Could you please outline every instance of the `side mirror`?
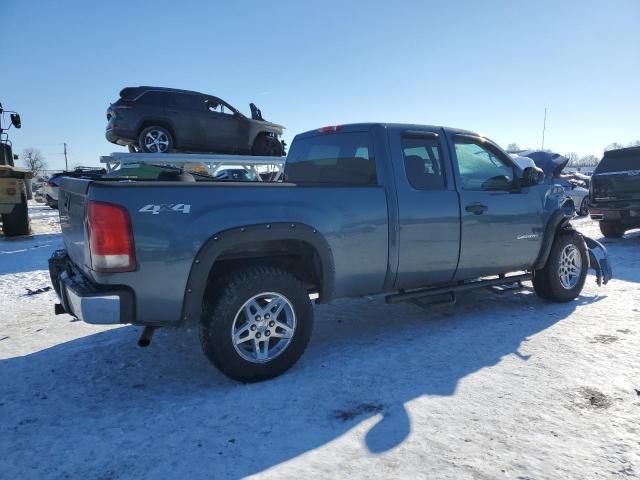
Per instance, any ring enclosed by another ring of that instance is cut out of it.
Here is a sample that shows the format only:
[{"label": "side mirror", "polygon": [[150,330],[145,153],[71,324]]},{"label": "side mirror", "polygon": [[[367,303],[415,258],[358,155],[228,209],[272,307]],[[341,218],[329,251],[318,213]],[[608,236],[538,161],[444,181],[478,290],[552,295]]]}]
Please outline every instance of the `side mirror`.
[{"label": "side mirror", "polygon": [[21,119],[19,114],[17,113],[12,113],[10,116],[12,125],[16,128],[19,129],[21,128]]},{"label": "side mirror", "polygon": [[544,172],[540,168],[536,167],[527,167],[523,170],[520,182],[520,186],[524,187],[537,185],[543,182],[545,177]]}]

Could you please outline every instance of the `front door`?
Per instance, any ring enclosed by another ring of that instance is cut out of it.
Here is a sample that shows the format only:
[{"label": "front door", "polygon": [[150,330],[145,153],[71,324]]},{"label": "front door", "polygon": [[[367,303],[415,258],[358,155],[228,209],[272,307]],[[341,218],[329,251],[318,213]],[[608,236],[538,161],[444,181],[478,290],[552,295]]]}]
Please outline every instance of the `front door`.
[{"label": "front door", "polygon": [[517,170],[513,161],[492,144],[478,137],[455,134],[451,137],[461,208],[461,243],[460,258],[456,276],[459,280],[526,269],[534,263],[540,250],[543,236],[543,199],[540,186],[517,188],[516,174]]},{"label": "front door", "polygon": [[399,252],[398,266],[395,288],[400,289],[423,287],[432,284],[451,281],[454,276],[458,260],[460,233],[460,219],[458,195],[454,188],[453,173],[446,148],[443,148],[442,129],[422,128],[418,130],[392,131],[391,143],[398,198]]},{"label": "front door", "polygon": [[207,101],[207,110],[202,116],[202,126],[203,136],[201,148],[206,151],[221,152],[233,152],[237,149],[238,131],[240,125],[238,117],[230,110],[216,100],[211,99]]}]

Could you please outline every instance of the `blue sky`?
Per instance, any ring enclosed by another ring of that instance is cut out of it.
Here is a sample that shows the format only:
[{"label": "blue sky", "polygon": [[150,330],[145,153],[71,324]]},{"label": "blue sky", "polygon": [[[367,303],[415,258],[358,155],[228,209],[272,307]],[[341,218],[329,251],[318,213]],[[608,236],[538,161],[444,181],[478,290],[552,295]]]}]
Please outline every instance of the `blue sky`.
[{"label": "blue sky", "polygon": [[22,114],[23,130],[10,132],[17,152],[28,146],[42,149],[52,169],[63,167],[62,142],[69,143],[70,164],[96,165],[99,155],[122,149],[105,141],[106,109],[124,86],[153,85],[193,89],[220,96],[249,114],[248,102],[256,102],[267,119],[287,125],[285,138],[288,142],[296,133],[325,125],[363,121],[408,122],[462,127],[481,132],[506,147],[512,141],[523,147],[540,147],[543,108],[548,107],[546,146],[557,151],[600,155],[607,144],[640,139],[640,0],[584,1],[373,1],[269,2],[247,1],[40,1],[0,0],[3,70],[0,82],[0,102]]}]

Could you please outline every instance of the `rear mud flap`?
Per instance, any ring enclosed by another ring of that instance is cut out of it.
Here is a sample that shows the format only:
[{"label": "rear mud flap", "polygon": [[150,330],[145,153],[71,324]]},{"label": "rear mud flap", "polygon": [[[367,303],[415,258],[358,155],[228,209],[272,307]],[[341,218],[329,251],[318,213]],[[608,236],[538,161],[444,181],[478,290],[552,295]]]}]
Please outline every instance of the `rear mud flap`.
[{"label": "rear mud flap", "polygon": [[599,242],[583,235],[583,238],[588,250],[590,267],[596,272],[596,279],[598,286],[605,284],[605,286],[612,277],[612,271],[610,261],[605,247]]}]

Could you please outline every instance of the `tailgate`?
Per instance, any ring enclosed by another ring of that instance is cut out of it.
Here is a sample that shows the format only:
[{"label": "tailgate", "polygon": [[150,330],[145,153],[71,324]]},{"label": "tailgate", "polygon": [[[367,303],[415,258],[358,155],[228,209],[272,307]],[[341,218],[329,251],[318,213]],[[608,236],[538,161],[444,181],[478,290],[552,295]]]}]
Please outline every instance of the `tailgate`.
[{"label": "tailgate", "polygon": [[628,201],[640,201],[640,170],[634,170],[636,171],[617,172],[594,174],[592,178],[593,192],[592,202],[597,203],[605,202]]},{"label": "tailgate", "polygon": [[79,179],[64,177],[61,182],[58,198],[58,204],[62,233],[67,252],[73,263],[86,273],[89,273],[90,257],[88,246],[88,240],[86,226],[86,220],[88,196],[88,191],[92,180],[84,179]]}]

